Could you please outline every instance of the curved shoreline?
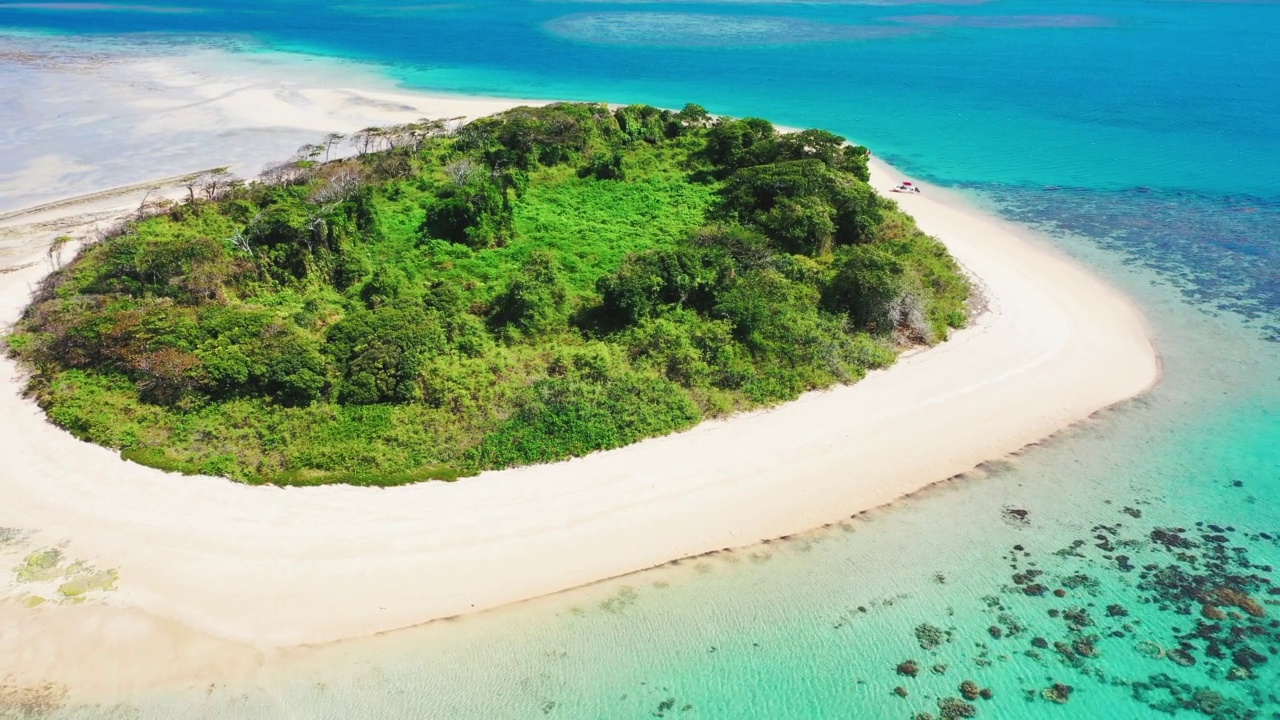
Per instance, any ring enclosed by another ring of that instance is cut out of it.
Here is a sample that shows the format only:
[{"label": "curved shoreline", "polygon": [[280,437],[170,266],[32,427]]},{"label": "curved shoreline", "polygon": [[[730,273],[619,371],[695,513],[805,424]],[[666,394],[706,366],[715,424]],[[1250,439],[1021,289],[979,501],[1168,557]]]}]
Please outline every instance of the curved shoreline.
[{"label": "curved shoreline", "polygon": [[[196,641],[174,641],[189,626],[204,655],[190,668],[165,667],[154,675],[193,677],[225,664],[248,668],[274,649],[369,635],[541,596],[685,557],[780,537],[854,515],[1023,448],[1151,386],[1160,372],[1141,314],[1129,300],[1078,265],[1006,223],[980,215],[926,184],[923,195],[892,196],[989,288],[991,310],[945,344],[910,356],[852,386],[812,393],[780,407],[702,424],[688,431],[561,463],[488,473],[453,484],[431,483],[391,489],[250,487],[215,478],[173,476],[120,460],[115,452],[76,440],[48,422],[34,404],[19,397],[20,379],[11,360],[0,363],[0,525],[36,530],[42,546],[66,542],[68,553],[120,571],[120,589],[106,595],[105,605],[31,610],[0,606],[0,635],[18,639],[15,652],[0,651],[0,673],[21,668],[90,676],[104,669],[65,667],[61,643],[115,648],[103,639],[105,626],[149,640],[160,655],[138,654],[142,666]],[[28,289],[49,267],[41,263],[0,275],[0,322],[11,322],[26,302]],[[882,192],[906,176],[875,160],[872,183]],[[105,206],[62,205],[47,212],[62,216]],[[439,115],[456,113],[468,100],[456,97]],[[405,96],[429,108],[440,98]],[[52,222],[44,212],[23,222]]]}]

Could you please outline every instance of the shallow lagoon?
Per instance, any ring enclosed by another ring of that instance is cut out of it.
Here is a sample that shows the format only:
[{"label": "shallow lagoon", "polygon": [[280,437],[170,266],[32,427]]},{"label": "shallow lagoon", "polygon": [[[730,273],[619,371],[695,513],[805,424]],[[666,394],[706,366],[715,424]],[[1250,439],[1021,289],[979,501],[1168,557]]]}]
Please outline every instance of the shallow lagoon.
[{"label": "shallow lagoon", "polygon": [[[1215,660],[1204,637],[1188,641],[1195,664],[1173,649],[1203,616],[1200,604],[1180,606],[1171,586],[1145,587],[1143,566],[1176,567],[1248,589],[1257,601],[1278,601],[1248,575],[1279,580],[1280,524],[1280,346],[1269,340],[1280,321],[1277,97],[1265,88],[1280,62],[1274,51],[1280,10],[1273,4],[1176,2],[1050,5],[1014,2],[891,8],[853,3],[485,3],[402,8],[349,5],[298,13],[289,3],[230,4],[200,13],[1,10],[0,22],[27,31],[104,34],[143,28],[154,51],[172,52],[196,30],[258,50],[285,49],[382,63],[382,72],[411,86],[499,95],[705,104],[714,111],[765,116],[783,124],[822,126],[849,134],[911,171],[963,189],[976,203],[1051,233],[1055,243],[1115,280],[1147,309],[1164,359],[1165,379],[1153,392],[1014,457],[841,524],[752,549],[702,558],[493,612],[305,653],[240,686],[165,690],[111,708],[67,709],[77,716],[254,718],[682,717],[909,717],[958,692],[965,678],[992,689],[993,699],[972,701],[981,717],[1162,717],[1178,702],[1187,717],[1270,717],[1280,711],[1277,604],[1263,605],[1265,619],[1225,604],[1218,638],[1241,633]],[[833,25],[913,28],[893,37],[831,37]],[[734,17],[727,36],[678,19],[707,13]],[[1242,656],[1255,678],[1228,680],[1242,642],[1268,661]],[[980,18],[1098,16],[1107,22],[1016,22]],[[655,18],[666,26],[694,30],[647,44]],[[1064,706],[1043,697],[1055,682],[1075,688]],[[25,132],[46,141],[67,127],[49,121]],[[908,658],[920,665],[915,679],[894,671]],[[1156,538],[1153,529],[1186,527],[1188,531]],[[1205,570],[1222,547],[1222,570]],[[182,153],[200,154],[195,135]]]},{"label": "shallow lagoon", "polygon": [[[1094,418],[1006,461],[999,461],[884,508],[809,533],[747,549],[698,558],[493,612],[302,653],[242,685],[161,692],[130,704],[129,717],[201,716],[219,718],[307,717],[344,718],[640,717],[663,711],[665,717],[746,718],[909,717],[953,696],[966,678],[994,691],[992,700],[974,700],[980,717],[1160,717],[1170,701],[1191,701],[1204,717],[1251,717],[1230,712],[1248,709],[1265,718],[1280,710],[1280,662],[1274,655],[1280,606],[1265,584],[1250,584],[1268,616],[1259,620],[1224,604],[1241,618],[1223,625],[1265,628],[1246,642],[1269,661],[1254,667],[1254,680],[1226,680],[1239,645],[1213,660],[1201,639],[1191,643],[1194,666],[1173,651],[1202,615],[1168,586],[1152,586],[1144,565],[1176,566],[1210,576],[1213,548],[1223,547],[1229,575],[1280,578],[1269,566],[1280,566],[1280,511],[1275,504],[1280,461],[1265,440],[1280,437],[1274,374],[1280,354],[1248,328],[1184,308],[1166,287],[1142,293],[1164,352],[1166,378],[1152,393]],[[1153,529],[1179,527],[1194,547],[1167,546],[1151,539]],[[1074,687],[1068,703],[1059,707],[1043,695],[1056,682]],[[1138,292],[1152,276],[1124,271],[1121,283]],[[895,672],[908,659],[921,669],[914,679]],[[1177,560],[1178,552],[1197,556],[1196,564]],[[1027,594],[1036,582],[1045,585],[1043,594]],[[94,707],[70,715],[101,716]],[[1029,582],[1014,576],[1043,570]]]}]

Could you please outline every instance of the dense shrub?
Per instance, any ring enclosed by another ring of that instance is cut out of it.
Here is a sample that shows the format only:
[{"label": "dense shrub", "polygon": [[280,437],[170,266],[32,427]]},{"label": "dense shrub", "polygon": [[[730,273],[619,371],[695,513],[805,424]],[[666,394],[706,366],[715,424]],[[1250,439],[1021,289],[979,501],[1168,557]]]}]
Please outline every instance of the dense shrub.
[{"label": "dense shrub", "polygon": [[427,206],[421,230],[425,238],[437,238],[478,248],[484,248],[503,243],[511,235],[512,211],[506,190],[493,178],[472,179],[462,187],[444,187]]},{"label": "dense shrub", "polygon": [[487,467],[504,467],[550,461],[630,444],[646,437],[689,427],[700,419],[698,408],[681,388],[666,379],[634,373],[599,379],[574,375],[542,380],[534,385],[513,416],[485,438],[475,450],[476,463]]},{"label": "dense shrub", "polygon": [[786,161],[744,168],[733,173],[726,182],[721,209],[725,216],[735,221],[758,228],[771,238],[782,251],[812,255],[829,253],[834,245],[871,241],[880,222],[881,208],[873,190],[856,176],[833,169],[816,158]]},{"label": "dense shrub", "polygon": [[659,314],[663,309],[685,307],[704,311],[710,307],[715,290],[728,268],[723,255],[712,250],[687,245],[648,251],[627,257],[617,271],[600,279],[598,289],[603,299],[602,305],[609,317],[621,323],[631,323]]},{"label": "dense shrub", "polygon": [[431,357],[447,350],[448,338],[435,313],[429,314],[420,303],[404,302],[354,312],[329,328],[326,338],[325,352],[333,359],[340,378],[339,398],[340,402],[361,405],[382,402],[406,402],[421,398],[418,380],[421,369]]},{"label": "dense shrub", "polygon": [[776,156],[777,133],[773,125],[766,120],[755,118],[740,119],[720,118],[711,127],[706,135],[704,154],[707,160],[715,167],[725,171],[772,162]]},{"label": "dense shrub", "polygon": [[823,130],[780,135],[767,120],[714,118],[696,104],[675,113],[641,105],[562,104],[514,110],[470,123],[451,135],[432,121],[358,132],[358,157],[315,166],[281,165],[261,183],[240,186],[226,178],[156,218],[132,219],[44,281],[6,345],[32,371],[29,389],[55,422],[80,437],[122,450],[126,458],[172,471],[223,474],[246,482],[394,484],[580,455],[688,427],[700,419],[795,397],[889,364],[902,344],[939,341],[965,322],[969,286],[945,248],[867,186],[867,151]]},{"label": "dense shrub", "polygon": [[568,291],[563,274],[554,255],[544,251],[537,251],[530,256],[513,275],[502,292],[495,299],[490,319],[499,329],[528,334],[548,333],[557,329],[565,323],[568,306]]}]

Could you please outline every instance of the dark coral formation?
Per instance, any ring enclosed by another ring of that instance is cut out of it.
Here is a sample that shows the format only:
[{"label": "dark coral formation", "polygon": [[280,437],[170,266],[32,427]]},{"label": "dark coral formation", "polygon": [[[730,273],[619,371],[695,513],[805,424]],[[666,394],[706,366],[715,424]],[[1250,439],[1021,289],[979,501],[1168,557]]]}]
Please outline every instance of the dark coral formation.
[{"label": "dark coral formation", "polygon": [[[1075,674],[1057,677],[1046,687],[1024,688],[1028,701],[1067,704],[1083,680],[1132,689],[1133,697],[1155,711],[1171,713],[1192,712],[1216,720],[1241,720],[1280,716],[1280,692],[1273,682],[1280,650],[1279,588],[1268,575],[1272,565],[1252,561],[1245,541],[1280,548],[1280,532],[1239,533],[1234,527],[1197,522],[1194,530],[1183,527],[1150,527],[1137,531],[1120,523],[1095,525],[1088,535],[1053,553],[1053,575],[1038,567],[1036,549],[1020,543],[1002,557],[1011,568],[1010,584],[980,600],[996,621],[966,637],[924,622],[914,629],[919,647],[937,654],[945,643],[978,648],[970,660],[971,667],[980,668],[1011,657],[997,654],[1012,637],[1025,633],[1031,638],[1020,653],[1046,666]],[[994,691],[966,678],[958,687],[959,696],[938,699],[939,718],[968,718],[978,713],[973,701],[993,699]],[[1124,654],[1134,652],[1182,674],[1177,681],[1164,674],[1125,677]],[[1028,516],[1016,508],[1004,508],[1005,519],[1023,524]],[[920,668],[912,660],[899,666],[899,674],[915,677]],[[1144,513],[1128,506],[1121,512],[1136,521]],[[1105,665],[1096,661],[1114,650],[1116,660]],[[933,673],[942,675],[948,666],[935,663]],[[919,712],[917,718],[935,717],[929,712]],[[1027,606],[1043,608],[1027,615]],[[1129,599],[1116,603],[1117,592]]]},{"label": "dark coral formation", "polygon": [[938,700],[940,716],[943,720],[957,720],[961,718],[972,718],[976,716],[977,712],[976,707],[958,698],[952,697],[946,697]]},{"label": "dark coral formation", "polygon": [[951,641],[952,631],[942,629],[927,623],[922,623],[915,628],[915,636],[921,648],[927,650],[933,649],[943,644]]},{"label": "dark coral formation", "polygon": [[1068,702],[1074,690],[1073,686],[1061,683],[1054,683],[1051,687],[1047,688],[1042,691],[1042,695],[1045,699],[1058,704],[1064,704]]},{"label": "dark coral formation", "polygon": [[1228,698],[1218,692],[1206,687],[1197,687],[1177,681],[1168,675],[1162,673],[1141,681],[1134,681],[1131,686],[1134,698],[1155,710],[1175,715],[1182,711],[1194,712],[1214,720],[1247,720],[1259,717],[1258,712],[1248,704],[1236,699]]}]

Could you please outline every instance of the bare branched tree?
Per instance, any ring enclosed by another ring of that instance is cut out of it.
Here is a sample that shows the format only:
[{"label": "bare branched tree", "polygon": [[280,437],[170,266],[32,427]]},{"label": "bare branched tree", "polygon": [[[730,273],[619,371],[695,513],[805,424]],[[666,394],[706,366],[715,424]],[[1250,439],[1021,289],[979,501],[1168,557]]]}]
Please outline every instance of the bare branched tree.
[{"label": "bare branched tree", "polygon": [[267,164],[259,174],[258,177],[259,182],[266,185],[285,185],[292,170],[292,164],[288,162],[272,162]]},{"label": "bare branched tree", "polygon": [[975,318],[984,314],[990,310],[990,298],[985,284],[970,273],[965,273],[969,276],[970,286],[970,292],[967,300],[966,307],[969,318]]},{"label": "bare branched tree", "polygon": [[266,185],[285,186],[299,184],[307,182],[313,177],[314,169],[312,161],[302,161],[294,159],[289,161],[269,163],[259,175],[259,181]]},{"label": "bare branched tree", "polygon": [[86,244],[93,245],[108,242],[116,238],[123,237],[132,233],[134,226],[134,222],[124,219],[118,219],[106,224],[101,224],[94,227],[86,240]]},{"label": "bare branched tree", "polygon": [[216,200],[222,197],[227,191],[243,182],[234,176],[227,167],[220,167],[201,173],[199,185],[208,200]]},{"label": "bare branched tree", "polygon": [[[235,249],[242,251],[251,257],[255,256],[254,255],[251,242],[245,228],[238,231],[228,239]],[[251,224],[259,218],[255,217]]]},{"label": "bare branched tree", "polygon": [[324,161],[328,162],[330,159],[332,148],[347,137],[342,133],[333,132],[326,135],[324,139]]},{"label": "bare branched tree", "polygon": [[326,146],[318,144],[304,144],[297,149],[293,160],[298,163],[315,163],[326,151]]},{"label": "bare branched tree", "polygon": [[188,202],[194,205],[196,189],[202,187],[203,177],[205,173],[194,173],[183,178],[180,183],[188,192]]},{"label": "bare branched tree", "polygon": [[146,218],[147,204],[152,191],[148,190],[144,195],[135,214],[137,221],[141,221]]},{"label": "bare branched tree", "polygon": [[443,168],[445,173],[456,186],[463,187],[470,181],[477,171],[477,165],[473,159],[468,157],[464,157],[447,164]]},{"label": "bare branched tree", "polygon": [[350,143],[356,149],[357,155],[362,156],[377,149],[383,141],[385,132],[383,128],[377,127],[368,127],[353,133],[350,137]]},{"label": "bare branched tree", "polygon": [[890,321],[893,325],[895,335],[901,344],[917,344],[928,343],[931,339],[932,331],[926,319],[923,302],[919,294],[913,291],[906,291],[890,302],[887,309]]},{"label": "bare branched tree", "polygon": [[313,203],[326,204],[343,201],[356,191],[364,183],[364,174],[360,166],[352,164],[346,164],[335,172],[328,176],[327,181],[320,184],[312,191],[310,199]]},{"label": "bare branched tree", "polygon": [[443,127],[441,135],[452,136],[456,135],[459,129],[465,125],[466,116],[458,116],[456,117],[442,119]]}]

